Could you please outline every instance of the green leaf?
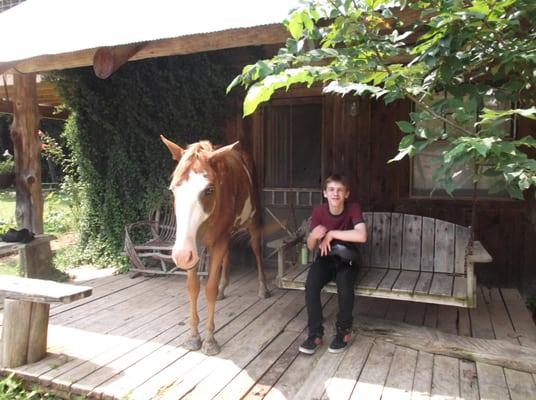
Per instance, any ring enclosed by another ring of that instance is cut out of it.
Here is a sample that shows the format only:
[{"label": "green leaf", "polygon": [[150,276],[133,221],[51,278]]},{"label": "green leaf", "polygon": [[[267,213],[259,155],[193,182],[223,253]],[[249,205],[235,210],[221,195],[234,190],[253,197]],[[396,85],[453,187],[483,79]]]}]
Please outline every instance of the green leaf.
[{"label": "green leaf", "polygon": [[414,132],[415,128],[410,122],[406,121],[397,121],[396,123],[401,131],[405,133],[410,133]]},{"label": "green leaf", "polygon": [[405,156],[409,155],[411,149],[411,145],[410,147],[408,147],[403,150],[399,151],[399,152],[395,157],[387,161],[388,164],[393,162],[402,160]]},{"label": "green leaf", "polygon": [[292,37],[296,40],[300,38],[302,36],[304,28],[303,13],[304,12],[295,12],[291,14],[290,18],[286,24],[287,28],[289,31]]},{"label": "green leaf", "polygon": [[252,114],[256,109],[259,104],[268,100],[269,100],[274,90],[272,87],[266,86],[261,83],[257,83],[251,87],[248,91],[243,104],[243,112],[245,116]]},{"label": "green leaf", "polygon": [[410,134],[411,135],[407,135],[402,138],[399,144],[399,150],[402,150],[406,148],[414,143],[415,137],[414,135]]}]

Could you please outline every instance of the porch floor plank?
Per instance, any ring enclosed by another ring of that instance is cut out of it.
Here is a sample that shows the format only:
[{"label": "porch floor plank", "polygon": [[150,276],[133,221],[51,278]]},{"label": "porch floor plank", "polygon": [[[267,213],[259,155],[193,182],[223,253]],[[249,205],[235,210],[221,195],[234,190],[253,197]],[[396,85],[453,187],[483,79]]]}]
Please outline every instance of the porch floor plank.
[{"label": "porch floor plank", "polygon": [[[255,268],[241,268],[232,272],[226,298],[217,303],[215,337],[223,348],[217,356],[208,357],[199,351],[189,352],[182,345],[189,332],[189,305],[185,276],[129,278],[123,275],[93,279],[96,296],[68,306],[56,306],[51,309],[48,356],[39,362],[13,369],[0,369],[3,374],[14,372],[17,376],[71,396],[77,394],[104,399],[216,399],[241,398],[249,400],[307,398],[347,400],[356,398],[379,399],[421,399],[455,397],[467,399],[500,398],[521,399],[536,398],[536,381],[533,374],[499,366],[434,354],[426,349],[416,350],[390,342],[380,336],[357,333],[345,353],[329,354],[327,347],[334,333],[334,324],[338,307],[336,294],[322,293],[325,334],[324,343],[313,356],[301,355],[297,349],[307,334],[307,318],[302,291],[273,289],[271,298],[259,299],[256,294],[257,286]],[[536,326],[516,289],[479,288],[477,309],[464,309],[447,306],[357,296],[354,317],[373,317],[436,329],[461,336],[508,340],[511,345],[536,346]],[[200,334],[205,335],[206,301],[202,289],[199,298]],[[378,283],[397,284],[392,275],[373,279]],[[304,273],[297,268],[295,273],[305,279]],[[267,270],[269,277],[276,272]]]},{"label": "porch floor plank", "polygon": [[506,288],[502,288],[500,291],[505,303],[517,337],[522,345],[536,347],[536,328],[529,311],[525,305],[523,299],[520,294],[516,289]]},{"label": "porch floor plank", "polygon": [[412,383],[412,387],[411,400],[421,400],[430,399],[431,393],[434,356],[429,353],[418,351],[414,375]]},{"label": "porch floor plank", "polygon": [[440,355],[434,355],[432,386],[432,390],[431,392],[432,398],[451,398],[455,399],[460,397],[460,392],[459,369],[458,360],[454,358]]}]

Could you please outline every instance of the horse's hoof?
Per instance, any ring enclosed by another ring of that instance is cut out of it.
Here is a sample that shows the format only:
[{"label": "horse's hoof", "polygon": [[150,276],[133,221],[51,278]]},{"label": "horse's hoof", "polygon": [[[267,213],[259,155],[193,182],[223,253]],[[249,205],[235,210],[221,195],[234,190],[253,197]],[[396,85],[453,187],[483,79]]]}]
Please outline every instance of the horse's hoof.
[{"label": "horse's hoof", "polygon": [[203,341],[202,348],[202,352],[208,356],[212,356],[218,354],[220,351],[220,347],[214,338],[208,338]]},{"label": "horse's hoof", "polygon": [[260,288],[258,291],[258,297],[262,299],[265,299],[270,297],[271,295],[270,291],[268,289],[264,288]]},{"label": "horse's hoof", "polygon": [[200,349],[201,347],[201,340],[199,335],[195,336],[192,336],[185,341],[183,345],[183,347],[190,351],[196,351]]},{"label": "horse's hoof", "polygon": [[224,291],[223,290],[219,290],[217,295],[216,300],[223,300],[225,297]]}]

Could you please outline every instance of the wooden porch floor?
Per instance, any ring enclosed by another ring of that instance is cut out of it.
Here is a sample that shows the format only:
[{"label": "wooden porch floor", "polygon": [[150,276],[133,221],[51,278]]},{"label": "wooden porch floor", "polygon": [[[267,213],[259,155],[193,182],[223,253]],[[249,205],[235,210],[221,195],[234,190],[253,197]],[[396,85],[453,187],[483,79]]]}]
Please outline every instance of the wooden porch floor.
[{"label": "wooden porch floor", "polygon": [[[189,352],[180,346],[188,335],[188,301],[184,277],[130,278],[124,275],[101,278],[82,283],[95,287],[92,297],[70,304],[51,308],[48,356],[40,362],[10,370],[27,380],[37,382],[63,394],[82,394],[93,398],[156,399],[388,399],[462,398],[467,399],[536,399],[536,375],[499,366],[415,350],[372,335],[357,332],[349,349],[339,354],[328,353],[326,343],[313,357],[300,354],[297,348],[306,335],[306,318],[302,291],[273,289],[271,298],[262,300],[256,297],[256,278],[253,270],[242,269],[232,273],[226,299],[217,303],[216,337],[223,349],[218,356],[208,357],[200,352]],[[431,328],[457,335],[491,339],[504,339],[517,345],[536,347],[536,328],[516,289],[480,288],[477,309],[471,310],[409,302],[357,297],[355,310],[356,316],[368,316]],[[335,295],[325,294],[326,342],[333,333],[333,323],[337,308]],[[204,294],[202,289],[199,305],[202,328],[206,316]]]}]

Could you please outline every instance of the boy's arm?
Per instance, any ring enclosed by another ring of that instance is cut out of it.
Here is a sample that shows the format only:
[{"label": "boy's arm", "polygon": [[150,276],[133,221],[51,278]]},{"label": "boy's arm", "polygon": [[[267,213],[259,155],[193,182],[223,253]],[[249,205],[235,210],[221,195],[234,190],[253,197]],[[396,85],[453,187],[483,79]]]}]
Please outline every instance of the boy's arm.
[{"label": "boy's arm", "polygon": [[330,243],[334,239],[350,242],[361,243],[365,243],[367,240],[367,232],[365,223],[362,222],[355,225],[354,229],[348,230],[332,230],[326,233],[319,246],[321,255],[327,255],[331,249]]},{"label": "boy's arm", "polygon": [[329,242],[334,239],[350,242],[361,243],[365,243],[367,240],[367,233],[366,226],[364,222],[355,225],[353,229],[347,230],[334,230],[327,232],[325,240]]}]

